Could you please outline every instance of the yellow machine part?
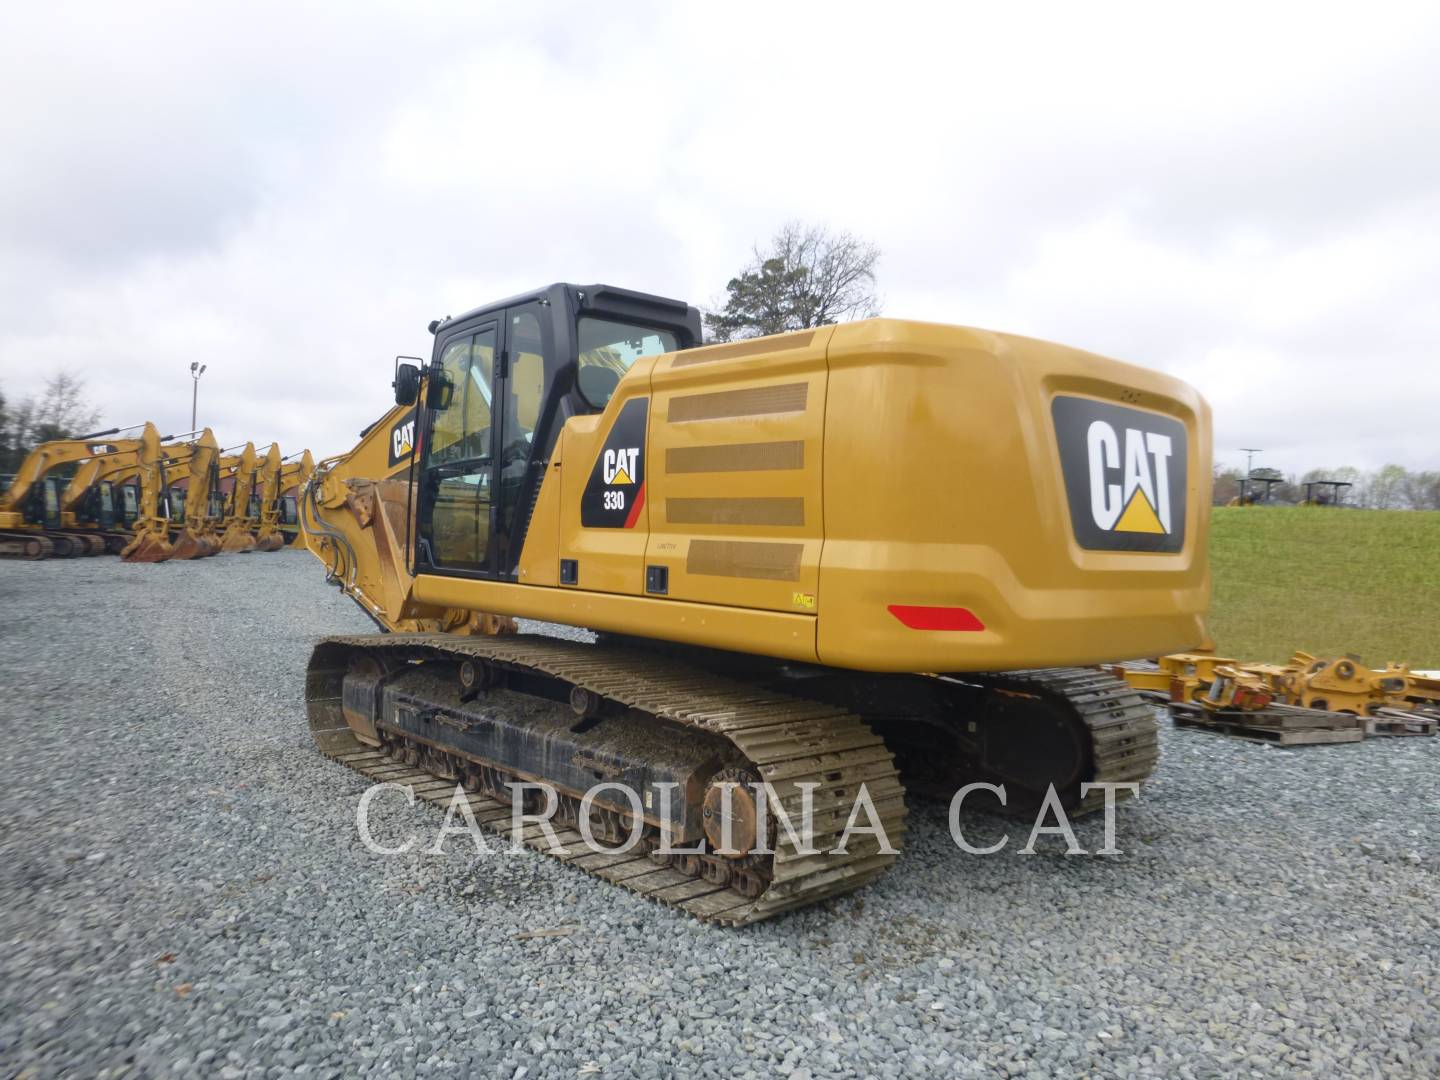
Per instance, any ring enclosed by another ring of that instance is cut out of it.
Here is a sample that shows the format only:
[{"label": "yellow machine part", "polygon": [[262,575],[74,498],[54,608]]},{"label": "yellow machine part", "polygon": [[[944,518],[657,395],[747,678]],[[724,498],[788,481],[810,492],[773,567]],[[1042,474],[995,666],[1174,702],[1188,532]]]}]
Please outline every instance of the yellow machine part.
[{"label": "yellow machine part", "polygon": [[278,445],[273,443],[257,469],[255,486],[259,499],[259,516],[255,533],[255,550],[270,552],[277,551],[284,545],[284,538],[280,530],[280,506],[282,458]]},{"label": "yellow machine part", "polygon": [[1440,678],[1412,671],[1404,664],[1390,662],[1384,669],[1371,669],[1354,656],[1323,659],[1297,651],[1290,662],[1282,664],[1248,662],[1205,654],[1176,654],[1159,658],[1156,670],[1114,667],[1111,672],[1137,689],[1156,691],[1168,688],[1171,701],[1200,703],[1215,707],[1259,707],[1230,704],[1240,695],[1258,699],[1262,694],[1281,704],[1319,710],[1373,717],[1379,709],[1402,709],[1440,704]]},{"label": "yellow machine part", "polygon": [[396,632],[511,633],[516,628],[512,619],[471,610],[430,606],[417,602],[411,594],[413,580],[407,571],[410,522],[406,519],[415,437],[416,407],[396,406],[367,428],[351,452],[320,461],[300,492],[299,513],[303,542],[327,567],[327,571],[381,626]]},{"label": "yellow machine part", "polygon": [[122,560],[128,562],[158,562],[170,558],[174,550],[169,537],[169,520],[161,511],[161,502],[165,485],[163,464],[164,450],[158,430],[148,423],[142,436],[136,464],[140,487],[140,501],[139,514],[134,525],[134,537],[121,553]]},{"label": "yellow machine part", "polygon": [[283,518],[279,526],[284,546],[302,548],[306,546],[298,521],[298,506],[302,490],[315,470],[315,463],[310,450],[306,448],[297,460],[287,462],[282,466],[279,483],[281,499],[294,509],[294,516]]},{"label": "yellow machine part", "polygon": [[214,485],[218,483],[219,445],[212,431],[207,427],[194,442],[172,449],[167,462],[170,479],[184,479],[185,489],[184,512],[175,531],[172,558],[184,560],[215,555],[220,551],[220,539],[217,530],[219,521],[211,517],[209,511],[210,498]]},{"label": "yellow machine part", "polygon": [[255,531],[258,526],[258,519],[250,516],[250,504],[255,485],[255,476],[259,460],[253,442],[247,442],[233,465],[234,484],[230,493],[221,539],[221,551],[229,553],[249,553],[256,549]]},{"label": "yellow machine part", "polygon": [[[349,455],[321,464],[306,526],[310,545],[383,626],[451,625],[470,611],[547,619],[621,633],[872,671],[976,671],[1087,664],[1202,645],[1210,582],[1206,554],[1211,473],[1209,409],[1193,389],[1168,376],[1069,348],[1015,336],[933,324],[876,319],[638,359],[621,380],[603,413],[570,417],[549,457],[514,581],[409,573],[408,481],[395,453],[407,424],[413,447],[414,413],[397,405]],[[625,528],[585,528],[579,506],[587,481],[608,451],[644,455],[644,484],[617,470],[608,491],[631,509]],[[607,446],[627,405],[645,411],[644,435],[632,446]],[[668,579],[664,595],[647,592],[647,575],[660,569]],[[560,560],[578,564],[576,585],[559,584]]]}]

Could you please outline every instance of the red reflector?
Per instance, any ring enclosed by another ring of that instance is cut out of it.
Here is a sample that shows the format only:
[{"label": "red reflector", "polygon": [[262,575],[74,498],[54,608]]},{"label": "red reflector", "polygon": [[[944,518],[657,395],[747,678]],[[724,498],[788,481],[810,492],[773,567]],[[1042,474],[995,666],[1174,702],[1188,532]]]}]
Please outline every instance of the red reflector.
[{"label": "red reflector", "polygon": [[962,607],[917,606],[892,604],[888,606],[888,611],[910,629],[948,631],[984,631],[984,624],[970,611]]}]

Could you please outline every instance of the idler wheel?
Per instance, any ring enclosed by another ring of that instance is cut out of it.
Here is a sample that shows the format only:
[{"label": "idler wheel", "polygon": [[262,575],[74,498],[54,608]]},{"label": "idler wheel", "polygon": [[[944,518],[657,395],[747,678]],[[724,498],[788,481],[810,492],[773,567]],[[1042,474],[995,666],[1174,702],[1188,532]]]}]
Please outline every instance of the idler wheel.
[{"label": "idler wheel", "polygon": [[712,851],[728,855],[747,854],[760,845],[759,828],[760,809],[757,805],[757,778],[749,769],[729,768],[716,774],[711,780],[704,797],[702,811],[702,826]]}]

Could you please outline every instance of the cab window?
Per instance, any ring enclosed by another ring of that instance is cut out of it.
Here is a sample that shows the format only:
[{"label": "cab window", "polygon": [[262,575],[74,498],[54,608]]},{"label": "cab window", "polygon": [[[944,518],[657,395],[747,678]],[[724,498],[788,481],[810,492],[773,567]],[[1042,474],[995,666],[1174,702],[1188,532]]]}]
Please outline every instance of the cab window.
[{"label": "cab window", "polygon": [[458,339],[446,345],[441,362],[452,392],[447,407],[434,411],[430,460],[433,464],[488,456],[492,397],[491,379],[494,363],[494,330]]},{"label": "cab window", "polygon": [[529,443],[538,424],[545,386],[545,375],[540,323],[533,311],[525,310],[511,316],[509,333],[510,381],[505,430],[507,445],[523,440]]},{"label": "cab window", "polygon": [[646,326],[586,316],[579,318],[577,330],[579,356],[578,385],[581,394],[588,404],[597,409],[604,409],[620,380],[639,358],[677,351],[677,341],[673,333]]}]

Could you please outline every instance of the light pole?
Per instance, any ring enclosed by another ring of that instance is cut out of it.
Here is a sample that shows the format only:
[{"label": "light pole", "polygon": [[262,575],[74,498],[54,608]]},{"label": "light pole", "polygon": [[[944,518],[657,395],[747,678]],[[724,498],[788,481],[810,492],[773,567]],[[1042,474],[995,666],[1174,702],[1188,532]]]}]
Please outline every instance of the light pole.
[{"label": "light pole", "polygon": [[190,362],[190,372],[192,379],[192,418],[190,427],[192,431],[196,430],[196,426],[198,398],[198,383],[201,376],[205,372],[207,365],[196,362]]},{"label": "light pole", "polygon": [[1252,472],[1253,455],[1263,451],[1258,448],[1237,448],[1242,452],[1247,453],[1247,462],[1246,477],[1248,478]]}]

